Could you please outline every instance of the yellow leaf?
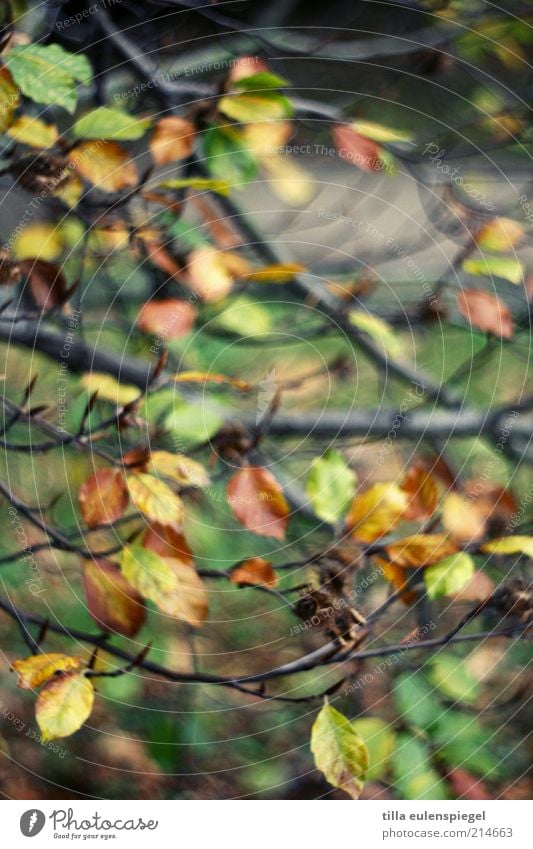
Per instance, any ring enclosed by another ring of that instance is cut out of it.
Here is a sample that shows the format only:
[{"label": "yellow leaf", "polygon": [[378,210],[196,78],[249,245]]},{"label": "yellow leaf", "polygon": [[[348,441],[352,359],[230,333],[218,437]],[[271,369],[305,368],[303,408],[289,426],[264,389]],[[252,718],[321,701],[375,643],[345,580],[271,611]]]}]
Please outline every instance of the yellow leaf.
[{"label": "yellow leaf", "polygon": [[78,144],[69,154],[69,158],[73,166],[81,176],[104,192],[116,192],[136,185],[138,177],[135,165],[128,155],[127,151],[116,142],[99,140]]},{"label": "yellow leaf", "polygon": [[166,116],[158,121],[150,141],[150,149],[153,160],[158,165],[163,165],[190,156],[194,146],[195,134],[195,125],[187,119],[177,116]]},{"label": "yellow leaf", "polygon": [[396,142],[407,142],[411,140],[412,136],[407,132],[395,130],[372,121],[356,120],[349,125],[355,132],[374,141],[383,143]]},{"label": "yellow leaf", "polygon": [[142,473],[128,476],[128,486],[131,498],[138,510],[148,518],[163,525],[173,524],[179,526],[183,519],[183,504],[179,496],[174,493],[166,483],[149,474]]},{"label": "yellow leaf", "polygon": [[439,534],[417,534],[406,537],[386,546],[387,553],[396,566],[407,568],[416,568],[430,565],[457,551],[457,545],[451,540],[447,534],[441,533]]},{"label": "yellow leaf", "polygon": [[18,143],[23,143],[29,146],[42,149],[46,148],[53,144],[58,139],[58,131],[56,126],[48,124],[37,118],[27,115],[20,115],[14,122],[7,131],[6,134],[12,138]]},{"label": "yellow leaf", "polygon": [[94,689],[90,680],[83,673],[73,672],[66,672],[56,677],[47,683],[40,692],[36,705],[36,717],[44,743],[54,739],[68,736],[77,731],[90,716],[94,701]]},{"label": "yellow leaf", "polygon": [[275,149],[285,145],[293,132],[292,124],[287,121],[273,121],[271,122],[256,122],[248,124],[243,128],[242,136],[244,145],[248,151],[261,158],[279,154],[274,152]]},{"label": "yellow leaf", "polygon": [[294,207],[299,207],[309,203],[316,193],[315,181],[293,158],[279,154],[261,157],[261,163],[268,177],[270,187],[273,193],[283,201]]},{"label": "yellow leaf", "polygon": [[250,266],[248,262],[237,254],[230,252],[223,252],[211,247],[203,247],[193,250],[188,257],[188,265],[186,271],[186,281],[189,288],[205,302],[213,302],[218,301],[226,297],[232,289],[234,278],[244,275],[250,271]]},{"label": "yellow leaf", "polygon": [[6,67],[0,67],[0,132],[5,132],[10,125],[15,111],[20,101],[20,91],[14,82],[10,72]]},{"label": "yellow leaf", "polygon": [[487,250],[495,252],[511,250],[524,237],[524,230],[522,226],[519,222],[506,218],[494,218],[483,226],[478,232],[476,236],[476,240],[479,247],[483,250]]},{"label": "yellow leaf", "polygon": [[157,476],[170,477],[182,486],[207,487],[210,483],[209,475],[201,464],[189,458],[182,454],[175,454],[165,451],[156,451],[151,454],[149,465],[149,471]]},{"label": "yellow leaf", "polygon": [[369,754],[364,742],[348,719],[326,702],[316,719],[311,730],[311,748],[316,766],[324,775],[330,784],[343,790],[356,799],[360,796],[366,774],[369,767]]},{"label": "yellow leaf", "polygon": [[443,502],[441,519],[443,525],[455,539],[466,544],[478,540],[483,536],[487,515],[487,511],[483,503],[470,500],[458,493],[449,493]]},{"label": "yellow leaf", "polygon": [[363,493],[356,495],[347,517],[347,526],[352,532],[354,537],[364,542],[371,542],[386,533],[394,529],[403,515],[408,505],[408,495],[394,483],[376,483]]},{"label": "yellow leaf", "polygon": [[63,671],[80,668],[81,658],[74,656],[68,656],[61,653],[49,652],[30,656],[24,659],[14,661],[12,665],[13,670],[18,674],[18,686],[24,689],[34,689],[38,687],[54,675],[56,671]]},{"label": "yellow leaf", "polygon": [[91,393],[98,392],[98,397],[104,399],[113,403],[117,406],[124,406],[141,397],[141,392],[137,387],[126,384],[121,384],[111,376],[103,373],[93,372],[83,374],[81,381],[84,387]]},{"label": "yellow leaf", "polygon": [[54,224],[40,223],[27,225],[17,237],[13,246],[13,252],[16,258],[20,260],[36,258],[47,261],[52,261],[58,258],[64,250],[64,243],[61,232]]},{"label": "yellow leaf", "polygon": [[510,536],[489,541],[481,546],[481,551],[487,553],[504,554],[514,554],[521,553],[533,558],[533,536]]},{"label": "yellow leaf", "polygon": [[257,282],[287,283],[292,281],[296,275],[307,271],[306,266],[298,263],[280,263],[262,267],[255,270],[246,275],[246,279],[250,281]]},{"label": "yellow leaf", "polygon": [[250,386],[246,381],[224,375],[213,373],[206,373],[198,371],[183,371],[174,376],[174,381],[178,383],[204,383],[209,382],[219,384],[229,384],[242,391],[249,391]]},{"label": "yellow leaf", "polygon": [[383,319],[377,316],[358,310],[352,310],[349,314],[350,323],[367,334],[376,342],[392,357],[400,356],[402,352],[402,346],[392,327]]},{"label": "yellow leaf", "polygon": [[64,202],[70,208],[76,207],[83,193],[83,181],[75,174],[70,176],[57,187],[53,190],[52,194]]}]

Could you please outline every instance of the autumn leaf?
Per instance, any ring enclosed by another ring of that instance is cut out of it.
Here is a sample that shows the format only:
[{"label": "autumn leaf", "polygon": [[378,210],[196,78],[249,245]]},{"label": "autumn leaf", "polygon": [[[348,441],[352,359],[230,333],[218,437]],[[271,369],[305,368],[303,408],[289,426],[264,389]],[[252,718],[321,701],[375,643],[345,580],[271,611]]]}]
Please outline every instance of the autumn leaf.
[{"label": "autumn leaf", "polygon": [[119,469],[107,468],[98,471],[83,483],[78,493],[78,499],[83,517],[88,527],[94,527],[103,524],[112,524],[124,514],[129,502],[128,488],[123,474]]},{"label": "autumn leaf", "polygon": [[142,394],[138,388],[132,385],[120,383],[110,375],[98,372],[89,372],[82,376],[81,381],[85,389],[91,394],[98,392],[98,397],[114,404],[118,407],[127,405],[140,398]]},{"label": "autumn leaf", "polygon": [[381,171],[384,152],[383,148],[375,141],[358,132],[353,125],[336,125],[333,129],[333,140],[338,152],[339,156],[362,170],[368,172]]},{"label": "autumn leaf", "polygon": [[171,525],[164,525],[154,522],[148,528],[143,537],[142,546],[164,557],[169,557],[179,560],[188,565],[194,565],[194,560],[193,555],[181,530]]},{"label": "autumn leaf", "polygon": [[356,495],[346,518],[346,525],[356,539],[366,542],[371,542],[394,529],[403,516],[408,505],[408,496],[399,486],[393,483],[378,483],[373,485],[364,492]]},{"label": "autumn leaf", "polygon": [[495,252],[504,252],[510,250],[521,241],[524,235],[524,230],[522,226],[519,222],[506,218],[501,217],[493,219],[483,226],[476,234],[476,240],[479,247],[483,250],[487,250]]},{"label": "autumn leaf", "polygon": [[230,252],[223,252],[209,246],[197,248],[189,254],[185,280],[190,289],[204,301],[209,303],[221,300],[228,295],[232,288],[235,277],[243,276],[251,270],[248,262],[237,254]]},{"label": "autumn leaf", "polygon": [[150,140],[150,151],[154,162],[158,165],[164,165],[190,156],[194,147],[195,137],[195,126],[190,120],[177,116],[167,116],[158,121]]},{"label": "autumn leaf", "polygon": [[66,737],[77,731],[89,717],[92,711],[94,700],[94,689],[90,679],[82,673],[76,672],[65,672],[55,677],[44,686],[38,697],[36,705],[36,718],[42,735],[43,743],[59,738]]},{"label": "autumn leaf", "polygon": [[254,282],[276,283],[285,284],[291,282],[295,276],[306,271],[306,266],[299,263],[277,263],[279,264],[268,265],[250,272],[245,275],[245,279]]},{"label": "autumn leaf", "polygon": [[438,501],[438,487],[435,479],[422,463],[415,463],[406,473],[401,484],[401,488],[408,496],[409,500],[405,514],[407,520],[425,521],[431,517],[436,509]]},{"label": "autumn leaf", "polygon": [[181,525],[183,518],[183,504],[179,496],[174,493],[167,484],[150,474],[142,473],[128,476],[127,484],[132,501],[139,511],[149,519],[163,524],[170,524]]},{"label": "autumn leaf", "polygon": [[443,596],[454,595],[461,591],[474,575],[474,563],[471,556],[463,551],[450,556],[426,569],[424,573],[424,581],[429,598],[433,599]]},{"label": "autumn leaf", "polygon": [[187,622],[196,628],[202,625],[208,613],[208,596],[204,585],[193,566],[171,557],[163,557],[151,550],[137,545],[125,547],[121,556],[121,571],[131,585],[135,587],[143,597],[154,602],[159,609],[170,616]]},{"label": "autumn leaf", "polygon": [[331,524],[338,522],[344,514],[353,497],[357,481],[357,476],[340,453],[329,449],[323,456],[315,458],[312,462],[306,485],[306,491],[314,511],[319,518]]},{"label": "autumn leaf", "polygon": [[359,798],[369,766],[369,754],[364,742],[348,719],[326,702],[318,715],[311,730],[311,748],[316,766],[323,774],[330,784],[347,792],[354,800]]},{"label": "autumn leaf", "polygon": [[240,585],[265,586],[271,588],[275,587],[278,583],[278,578],[272,566],[271,562],[259,557],[254,557],[239,563],[230,570],[230,581],[235,584]]},{"label": "autumn leaf", "polygon": [[32,655],[24,659],[13,661],[12,668],[18,675],[18,686],[23,689],[36,689],[49,679],[58,671],[65,671],[79,668],[81,664],[81,658],[74,656],[68,656],[61,653],[50,652],[46,653]]},{"label": "autumn leaf", "polygon": [[6,133],[9,137],[14,139],[17,143],[21,143],[39,149],[44,149],[54,144],[58,137],[57,125],[47,124],[39,119],[29,115],[20,115],[10,126]]},{"label": "autumn leaf", "polygon": [[524,267],[521,261],[515,257],[495,256],[482,256],[484,257],[467,259],[463,263],[463,268],[465,272],[474,275],[484,275],[492,278],[494,276],[503,278],[516,285],[520,285],[523,279]]},{"label": "autumn leaf", "polygon": [[129,637],[135,636],[144,623],[146,615],[145,607],[142,597],[128,582],[115,564],[108,560],[101,559],[97,560],[85,560],[82,566],[85,592],[87,600],[88,610],[93,619],[106,631],[122,634]]},{"label": "autumn leaf", "polygon": [[475,328],[502,338],[510,339],[513,335],[513,322],[510,310],[500,299],[483,290],[469,289],[457,293],[457,303],[459,311],[468,321]]},{"label": "autumn leaf", "polygon": [[404,567],[399,566],[380,557],[374,557],[375,564],[379,568],[386,580],[390,582],[396,591],[400,592],[402,601],[407,605],[413,604],[417,600],[418,596],[417,591],[409,588],[408,581],[409,574]]},{"label": "autumn leaf", "polygon": [[449,538],[449,534],[443,533],[437,534],[417,534],[403,538],[385,547],[386,552],[395,565],[407,568],[417,568],[427,566],[437,562],[457,551],[457,544]]},{"label": "autumn leaf", "polygon": [[69,286],[61,268],[56,264],[40,259],[26,259],[19,263],[20,271],[28,278],[28,288],[34,303],[44,311],[56,307],[64,306],[75,291],[76,285]]},{"label": "autumn leaf", "polygon": [[247,381],[225,375],[214,373],[195,371],[183,371],[174,376],[173,380],[178,383],[203,383],[228,384],[242,391],[249,391],[250,387]]},{"label": "autumn leaf", "polygon": [[181,486],[186,487],[190,486],[195,487],[207,487],[210,483],[210,479],[208,474],[202,465],[196,461],[189,458],[182,454],[175,454],[165,451],[156,451],[151,454],[149,465],[149,471],[158,476],[168,477],[175,481]]},{"label": "autumn leaf", "polygon": [[441,520],[445,529],[449,531],[452,537],[464,545],[480,539],[484,533],[487,515],[487,506],[473,498],[466,498],[462,494],[452,492],[447,495],[443,502]]},{"label": "autumn leaf", "polygon": [[253,466],[247,466],[236,472],[230,480],[227,487],[227,499],[235,515],[246,528],[260,535],[271,536],[281,540],[284,539],[289,515],[289,508],[280,486],[272,474],[267,469]]},{"label": "autumn leaf", "polygon": [[137,183],[138,177],[135,165],[128,155],[127,151],[116,142],[99,140],[80,144],[73,148],[68,155],[73,166],[80,175],[101,190],[107,192],[115,192],[134,187]]},{"label": "autumn leaf", "polygon": [[20,102],[20,92],[14,82],[10,72],[6,67],[0,67],[0,132],[5,132],[10,126],[12,122],[14,114]]},{"label": "autumn leaf", "polygon": [[349,320],[351,324],[368,335],[388,354],[392,357],[396,357],[401,356],[403,348],[402,344],[397,334],[389,323],[378,316],[373,315],[362,310],[351,310],[349,314]]},{"label": "autumn leaf", "polygon": [[480,547],[483,552],[488,553],[492,553],[500,555],[524,554],[533,559],[533,536],[516,535],[495,539],[485,543]]},{"label": "autumn leaf", "polygon": [[137,325],[142,332],[149,333],[160,336],[165,342],[184,337],[192,331],[196,317],[196,310],[188,301],[177,299],[166,299],[162,300],[153,300],[144,304],[139,313],[137,320]]}]

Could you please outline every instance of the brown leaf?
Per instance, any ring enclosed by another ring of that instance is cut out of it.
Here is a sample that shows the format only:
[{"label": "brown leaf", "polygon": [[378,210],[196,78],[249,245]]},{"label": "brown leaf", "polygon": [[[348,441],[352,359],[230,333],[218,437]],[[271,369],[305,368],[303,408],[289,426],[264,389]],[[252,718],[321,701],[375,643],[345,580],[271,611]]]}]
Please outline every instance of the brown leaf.
[{"label": "brown leaf", "polygon": [[457,552],[458,548],[457,544],[450,539],[447,533],[440,533],[436,534],[416,534],[397,541],[386,546],[387,553],[396,566],[407,568],[418,568],[434,564]]},{"label": "brown leaf", "polygon": [[401,567],[382,558],[375,557],[374,561],[385,577],[393,586],[395,591],[399,591],[406,590],[402,593],[401,598],[405,605],[409,605],[415,602],[418,596],[416,590],[407,589],[408,573]]},{"label": "brown leaf", "polygon": [[243,468],[234,474],[227,485],[227,495],[228,501],[235,515],[245,527],[257,534],[274,537],[280,540],[284,539],[289,515],[289,508],[280,486],[272,474],[264,468],[251,466]]},{"label": "brown leaf", "polygon": [[92,561],[85,560],[82,566],[85,592],[87,600],[88,610],[93,619],[105,630],[114,633],[119,633],[125,636],[132,637],[138,632],[145,622],[146,613],[144,601],[140,595],[129,583],[115,564],[108,560],[101,559]]},{"label": "brown leaf", "polygon": [[193,123],[186,119],[176,116],[167,116],[158,121],[150,141],[150,149],[153,160],[158,165],[163,165],[190,156],[194,147],[195,135],[195,128]]},{"label": "brown leaf", "polygon": [[448,773],[447,778],[453,793],[458,799],[479,800],[492,800],[494,797],[482,780],[473,775],[461,767],[455,767]]},{"label": "brown leaf", "polygon": [[30,293],[36,305],[42,309],[51,309],[58,306],[63,306],[69,299],[75,290],[75,285],[69,287],[61,268],[50,262],[39,259],[28,259],[20,262],[19,267],[22,273],[27,276]]},{"label": "brown leaf", "polygon": [[191,332],[196,318],[196,311],[190,303],[184,300],[176,299],[164,299],[166,300],[148,301],[141,309],[137,321],[138,327],[144,332],[160,336],[164,340],[171,340],[181,338]]},{"label": "brown leaf", "polygon": [[468,289],[457,293],[457,303],[459,311],[473,327],[502,338],[510,339],[513,335],[514,328],[510,310],[500,299],[483,290]]},{"label": "brown leaf", "polygon": [[408,495],[409,500],[405,516],[407,520],[424,521],[432,516],[437,506],[438,498],[438,488],[435,480],[423,463],[417,462],[407,471],[400,488]]},{"label": "brown leaf", "polygon": [[112,524],[124,514],[129,501],[128,490],[124,476],[119,469],[107,468],[98,471],[81,485],[78,495],[81,511],[86,524],[91,528],[101,524]]},{"label": "brown leaf", "polygon": [[333,129],[333,140],[338,152],[339,156],[365,171],[369,172],[381,170],[381,147],[374,141],[361,135],[349,126],[343,125],[336,125]]},{"label": "brown leaf", "polygon": [[276,586],[279,580],[272,566],[271,562],[259,557],[255,557],[244,561],[232,568],[230,572],[230,581],[235,584],[240,585],[255,585],[269,587],[271,588]]},{"label": "brown leaf", "polygon": [[160,241],[152,239],[143,239],[148,257],[153,264],[171,278],[177,278],[180,271],[180,266]]},{"label": "brown leaf", "polygon": [[154,522],[149,526],[144,535],[142,544],[144,548],[151,550],[163,557],[176,559],[190,566],[194,565],[194,558],[192,553],[182,532],[177,528],[171,525],[164,525]]},{"label": "brown leaf", "polygon": [[110,192],[115,192],[134,187],[137,183],[138,177],[135,165],[128,155],[127,151],[116,142],[99,140],[78,144],[69,154],[69,158],[77,172],[84,178],[103,191]]}]

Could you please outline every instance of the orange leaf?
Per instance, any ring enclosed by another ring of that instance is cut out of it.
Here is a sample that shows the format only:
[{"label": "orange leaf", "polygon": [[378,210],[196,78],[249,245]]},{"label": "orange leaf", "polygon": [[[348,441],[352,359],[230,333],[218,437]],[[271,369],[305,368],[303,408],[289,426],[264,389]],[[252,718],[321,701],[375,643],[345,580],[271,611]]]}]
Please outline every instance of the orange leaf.
[{"label": "orange leaf", "polygon": [[436,509],[438,500],[438,488],[435,480],[422,463],[416,463],[407,471],[400,488],[408,495],[409,501],[405,515],[406,520],[417,520],[422,521],[431,517]]},{"label": "orange leaf", "polygon": [[141,309],[137,320],[137,324],[140,330],[146,333],[151,333],[159,336],[164,340],[171,340],[180,338],[190,333],[193,327],[196,317],[196,311],[192,305],[185,300],[175,299],[167,299],[147,302]]},{"label": "orange leaf", "polygon": [[448,535],[444,533],[437,534],[416,534],[397,541],[386,546],[387,553],[396,566],[410,568],[416,568],[430,565],[436,563],[454,553],[458,550],[457,544],[450,540]]},{"label": "orange leaf", "polygon": [[24,659],[13,661],[12,668],[18,675],[18,686],[23,689],[35,689],[49,679],[58,671],[63,671],[71,669],[77,669],[81,664],[81,658],[74,656],[67,656],[61,653],[49,652],[30,656]]},{"label": "orange leaf", "polygon": [[269,587],[275,587],[278,583],[278,578],[270,562],[259,557],[246,560],[232,568],[230,572],[230,581],[235,584],[242,585],[255,585]]},{"label": "orange leaf", "polygon": [[188,256],[188,265],[186,271],[186,281],[189,288],[205,302],[213,302],[218,301],[226,297],[232,289],[234,278],[244,275],[250,271],[250,266],[248,262],[237,254],[230,252],[223,252],[209,246],[194,249]]},{"label": "orange leaf", "polygon": [[459,311],[468,321],[471,325],[483,331],[499,337],[508,339],[512,338],[514,329],[511,312],[507,306],[500,300],[486,291],[469,289],[457,293],[457,303]]},{"label": "orange leaf", "polygon": [[263,282],[286,283],[291,282],[296,275],[307,271],[306,266],[298,263],[280,263],[262,267],[245,275],[247,280],[255,282]]},{"label": "orange leaf", "polygon": [[202,383],[209,382],[219,384],[229,384],[242,391],[249,391],[250,386],[246,381],[220,374],[210,373],[206,373],[198,371],[183,371],[173,377],[174,381],[178,383]]},{"label": "orange leaf", "polygon": [[103,191],[114,192],[136,186],[138,177],[135,165],[128,155],[127,151],[116,142],[99,140],[83,143],[76,146],[69,154],[69,158],[77,172],[84,178]]},{"label": "orange leaf", "polygon": [[172,524],[181,525],[183,518],[183,504],[179,496],[174,493],[167,484],[151,475],[144,473],[128,476],[128,487],[131,498],[137,509],[151,520],[164,524]]},{"label": "orange leaf", "polygon": [[150,141],[150,149],[153,160],[158,165],[163,165],[190,156],[194,146],[195,134],[194,124],[186,119],[176,116],[167,116],[158,121]]},{"label": "orange leaf", "polygon": [[503,252],[511,250],[524,237],[524,230],[522,226],[519,222],[506,218],[495,218],[490,221],[481,228],[476,235],[476,242],[482,250],[486,250],[498,252]]},{"label": "orange leaf", "polygon": [[128,489],[125,478],[119,469],[107,468],[98,471],[84,482],[80,488],[78,498],[83,517],[88,527],[94,527],[101,524],[112,524],[124,514],[129,501]]},{"label": "orange leaf", "polygon": [[38,307],[42,309],[51,309],[65,304],[74,292],[75,286],[70,287],[60,267],[48,261],[39,259],[26,259],[17,265],[21,272],[27,276],[29,288],[33,299]]},{"label": "orange leaf", "polygon": [[333,140],[338,152],[339,156],[365,171],[369,172],[381,170],[381,147],[374,141],[361,135],[349,126],[341,125],[336,125],[333,130]]},{"label": "orange leaf", "polygon": [[346,519],[346,527],[352,531],[354,537],[363,542],[371,542],[394,529],[403,516],[408,505],[408,496],[400,487],[393,483],[376,483],[364,492],[355,496]]},{"label": "orange leaf", "polygon": [[193,554],[189,547],[183,534],[178,529],[171,525],[164,525],[154,522],[149,526],[144,535],[142,543],[143,547],[156,553],[165,558],[169,557],[175,559],[192,566],[194,562]]},{"label": "orange leaf", "polygon": [[[374,560],[378,567],[382,572],[384,576],[393,586],[396,591],[402,591],[407,585],[408,575],[404,569],[379,557],[375,557]],[[417,594],[416,590],[405,589],[401,596],[402,601],[407,605],[414,603],[417,598]]]},{"label": "orange leaf", "polygon": [[130,585],[117,566],[109,560],[100,559],[92,561],[85,561],[82,567],[85,592],[90,615],[104,630],[114,633],[119,633],[132,638],[140,629],[144,623],[146,614],[144,602],[139,593]]},{"label": "orange leaf", "polygon": [[280,540],[284,539],[289,513],[289,508],[280,486],[272,474],[266,469],[259,467],[245,467],[234,474],[227,485],[227,495],[228,501],[235,515],[245,527],[257,534],[274,537]]}]

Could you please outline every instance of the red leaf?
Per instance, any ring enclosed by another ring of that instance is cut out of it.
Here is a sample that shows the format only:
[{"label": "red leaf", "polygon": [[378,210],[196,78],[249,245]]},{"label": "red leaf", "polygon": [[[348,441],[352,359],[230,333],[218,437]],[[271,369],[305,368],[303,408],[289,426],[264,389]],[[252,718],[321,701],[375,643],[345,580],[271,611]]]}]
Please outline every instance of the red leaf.
[{"label": "red leaf", "polygon": [[365,171],[370,172],[381,170],[381,147],[374,141],[361,135],[349,126],[343,125],[336,125],[333,129],[333,139],[339,156]]},{"label": "red leaf", "polygon": [[43,309],[51,309],[57,306],[63,306],[74,292],[76,285],[69,287],[65,277],[58,266],[45,260],[35,259],[30,259],[19,262],[19,269],[28,277],[29,290],[36,305]]},{"label": "red leaf", "polygon": [[513,335],[513,323],[511,313],[507,306],[496,297],[485,291],[470,289],[457,293],[457,303],[459,311],[468,321],[471,325],[481,330],[503,338],[510,339]]},{"label": "red leaf", "polygon": [[228,483],[227,492],[228,501],[235,515],[245,527],[257,534],[274,537],[280,540],[284,539],[289,513],[289,508],[280,486],[271,473],[266,469],[259,467],[245,467],[237,472]]},{"label": "red leaf", "polygon": [[98,471],[84,482],[80,488],[78,495],[81,511],[86,524],[91,528],[100,524],[112,524],[123,515],[129,501],[129,494],[125,479],[120,470],[111,468],[107,468]]},{"label": "red leaf", "polygon": [[453,792],[459,799],[478,800],[490,800],[494,798],[484,783],[479,779],[460,767],[456,767],[448,773],[447,778],[451,786]]},{"label": "red leaf", "polygon": [[143,547],[152,551],[163,557],[170,557],[179,560],[188,565],[194,565],[194,560],[193,555],[183,534],[171,525],[162,525],[154,521],[146,531],[143,538]]},{"label": "red leaf", "polygon": [[86,561],[83,565],[83,578],[89,614],[104,629],[113,633],[117,632],[125,636],[132,637],[138,632],[144,623],[146,615],[144,600],[137,591],[130,585],[118,567],[110,561],[101,559],[93,561]]},{"label": "red leaf", "polygon": [[181,338],[191,332],[196,316],[196,312],[193,306],[185,300],[175,299],[164,300],[147,302],[141,309],[137,322],[139,328],[144,332],[159,335],[166,340]]}]

